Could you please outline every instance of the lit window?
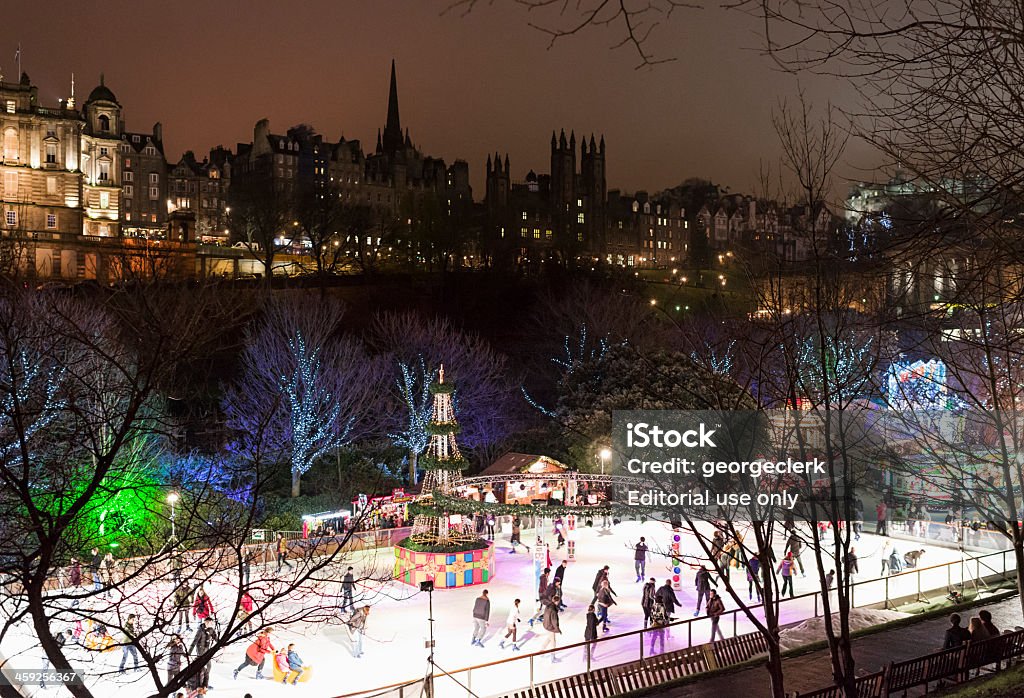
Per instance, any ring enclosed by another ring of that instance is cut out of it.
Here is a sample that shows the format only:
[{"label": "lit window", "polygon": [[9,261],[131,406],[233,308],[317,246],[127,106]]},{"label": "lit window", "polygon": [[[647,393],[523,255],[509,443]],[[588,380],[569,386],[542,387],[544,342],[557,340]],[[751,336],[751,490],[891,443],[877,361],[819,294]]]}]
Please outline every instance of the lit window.
[{"label": "lit window", "polygon": [[100,192],[99,200],[100,204],[100,208],[105,209],[109,207],[110,200],[108,192]]},{"label": "lit window", "polygon": [[47,229],[55,229],[57,226],[57,219],[56,215],[51,213],[52,214],[47,214],[46,219],[46,225]]},{"label": "lit window", "polygon": [[582,207],[583,204],[582,199],[577,198],[577,205],[578,207]]},{"label": "lit window", "polygon": [[125,169],[126,168],[131,168],[132,164],[132,160],[129,158],[125,158],[123,161]]},{"label": "lit window", "polygon": [[106,224],[100,224],[98,230],[100,236],[109,236],[109,226]]},{"label": "lit window", "polygon": [[521,216],[522,220],[525,221],[526,221],[528,217],[526,211],[522,211]]},{"label": "lit window", "polygon": [[5,211],[5,221],[8,226],[17,226],[17,212],[12,210]]},{"label": "lit window", "polygon": [[585,214],[581,211],[578,215],[577,220],[578,224],[584,224],[585,222]]},{"label": "lit window", "polygon": [[552,230],[548,229],[545,232],[545,236],[548,240],[552,239]]},{"label": "lit window", "polygon": [[521,230],[521,237],[527,237],[528,233],[528,229],[526,227],[522,227]]},{"label": "lit window", "polygon": [[6,100],[6,111],[11,114],[15,113],[16,109],[16,104],[15,100]]},{"label": "lit window", "polygon": [[533,231],[533,235],[534,239],[540,239],[541,237],[541,233],[540,229],[536,228]]},{"label": "lit window", "polygon": [[4,131],[3,144],[4,160],[17,160],[19,156],[19,147],[17,131],[13,128],[9,128]]},{"label": "lit window", "polygon": [[583,241],[583,233],[578,233],[577,236],[578,241],[581,242]]}]

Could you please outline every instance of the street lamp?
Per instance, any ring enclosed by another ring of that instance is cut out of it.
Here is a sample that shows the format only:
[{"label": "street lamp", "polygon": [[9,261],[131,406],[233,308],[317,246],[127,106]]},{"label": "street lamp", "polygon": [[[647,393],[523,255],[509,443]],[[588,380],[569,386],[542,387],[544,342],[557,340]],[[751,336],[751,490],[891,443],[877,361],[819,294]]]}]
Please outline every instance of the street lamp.
[{"label": "street lamp", "polygon": [[604,475],[605,473],[605,465],[612,455],[610,449],[606,448],[602,448],[599,454],[601,461],[601,474]]},{"label": "street lamp", "polygon": [[179,501],[179,496],[176,492],[172,492],[167,495],[166,500],[171,508],[171,515],[170,517],[172,529],[172,538],[176,538],[175,523],[175,504]]}]

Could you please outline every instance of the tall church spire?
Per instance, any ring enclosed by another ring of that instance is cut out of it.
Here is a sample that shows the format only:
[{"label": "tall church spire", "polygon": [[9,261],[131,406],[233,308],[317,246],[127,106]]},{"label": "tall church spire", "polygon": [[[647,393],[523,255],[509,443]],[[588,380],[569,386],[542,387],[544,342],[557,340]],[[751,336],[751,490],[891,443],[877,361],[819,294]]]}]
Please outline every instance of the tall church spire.
[{"label": "tall church spire", "polygon": [[390,85],[386,126],[383,133],[383,147],[385,152],[393,152],[402,148],[404,140],[400,122],[395,63],[392,59]]}]

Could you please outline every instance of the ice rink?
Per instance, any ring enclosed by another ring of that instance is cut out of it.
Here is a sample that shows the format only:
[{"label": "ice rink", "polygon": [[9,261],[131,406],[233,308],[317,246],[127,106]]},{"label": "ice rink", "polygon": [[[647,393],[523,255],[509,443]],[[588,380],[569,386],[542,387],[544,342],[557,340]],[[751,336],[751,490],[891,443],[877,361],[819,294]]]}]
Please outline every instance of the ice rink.
[{"label": "ice rink", "polygon": [[[249,640],[242,640],[221,652],[213,663],[210,694],[240,698],[247,692],[258,698],[290,695],[329,698],[422,677],[427,670],[428,595],[396,582],[361,588],[355,602],[371,604],[363,658],[353,658],[347,631],[340,623],[298,624],[275,631],[272,640],[277,648],[294,642],[305,663],[314,667],[310,682],[293,687],[255,679],[252,667],[234,681],[231,674],[242,660]],[[554,663],[548,655],[531,660],[526,656],[541,649],[544,638],[524,623],[520,631],[520,652],[499,648],[505,618],[514,598],[521,598],[524,619],[535,607],[533,556],[521,549],[512,555],[506,530],[496,537],[497,571],[488,588],[492,613],[483,648],[471,645],[473,603],[483,586],[434,592],[436,663],[448,672],[513,657],[518,661],[455,675],[477,695],[491,696],[536,682],[584,671],[587,663],[582,648],[561,652]],[[611,636],[642,628],[641,587],[634,572],[633,547],[642,535],[651,549],[645,576],[657,578],[659,587],[672,575],[666,554],[673,535],[667,524],[652,522],[624,522],[607,531],[587,527],[575,530],[575,559],[569,561],[564,585],[567,608],[561,615],[560,646],[582,642],[586,609],[593,595],[591,588],[597,570],[607,563],[618,604],[611,609]],[[96,697],[139,698],[153,694],[152,677],[143,670],[117,675],[121,649],[98,654],[78,648],[69,653],[73,665],[85,673]],[[959,564],[897,576],[858,586],[853,597],[857,606],[914,594],[933,589],[932,597],[944,595],[948,583],[976,575],[980,563]],[[0,644],[11,667],[41,667],[41,653],[29,628],[20,624]],[[646,656],[652,638],[646,633],[597,644],[594,666],[605,666],[639,659],[641,642]],[[861,564],[854,581],[879,580],[880,552],[885,539],[866,534],[854,545]],[[682,626],[671,628],[665,640],[665,651],[708,642],[711,621],[704,617]],[[956,549],[892,539],[899,553],[925,547],[922,568],[962,559]],[[782,603],[783,624],[804,620],[820,612],[820,599],[806,598]],[[676,612],[677,620],[692,619],[695,601],[694,570],[684,565],[681,587],[676,593],[684,607]],[[380,570],[391,568],[393,553],[390,548],[363,552],[350,558],[357,569]],[[726,636],[748,632],[755,628],[744,615],[727,613],[721,624]],[[797,595],[821,589],[816,570],[808,567],[806,577],[795,578]],[[225,579],[211,591],[216,605],[225,606],[235,589]],[[468,695],[448,678],[436,680],[438,697]],[[683,549],[687,562],[697,562],[699,547],[694,537],[683,534]],[[26,695],[70,696],[65,688],[26,689]],[[1002,558],[996,555],[979,568],[984,575],[1002,571]],[[568,559],[567,549],[551,549],[553,567]],[[732,571],[745,600],[747,585],[744,571]],[[738,606],[719,581],[727,612]],[[523,540],[529,543],[536,538],[534,530],[523,530]],[[780,560],[785,541],[779,536],[775,547]],[[813,565],[813,556],[805,549],[804,564]],[[1012,554],[1005,561],[1012,568]]]}]

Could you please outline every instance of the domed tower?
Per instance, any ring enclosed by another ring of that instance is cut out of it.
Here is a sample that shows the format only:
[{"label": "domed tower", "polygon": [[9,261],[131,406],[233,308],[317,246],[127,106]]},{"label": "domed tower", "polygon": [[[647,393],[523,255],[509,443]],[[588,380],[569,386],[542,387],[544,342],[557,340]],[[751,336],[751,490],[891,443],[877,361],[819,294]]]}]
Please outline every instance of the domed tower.
[{"label": "domed tower", "polygon": [[82,203],[84,208],[83,234],[103,237],[118,236],[120,232],[118,227],[120,191],[120,142],[123,129],[122,108],[115,95],[105,84],[104,77],[101,73],[99,85],[91,91],[83,106],[82,115],[84,119],[80,150],[79,162],[83,177]]}]

